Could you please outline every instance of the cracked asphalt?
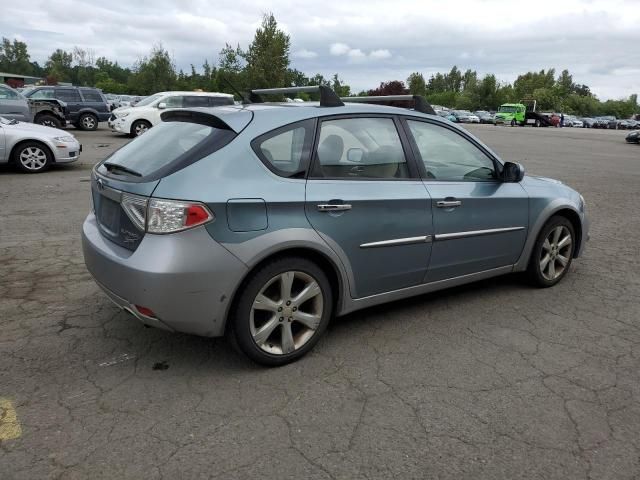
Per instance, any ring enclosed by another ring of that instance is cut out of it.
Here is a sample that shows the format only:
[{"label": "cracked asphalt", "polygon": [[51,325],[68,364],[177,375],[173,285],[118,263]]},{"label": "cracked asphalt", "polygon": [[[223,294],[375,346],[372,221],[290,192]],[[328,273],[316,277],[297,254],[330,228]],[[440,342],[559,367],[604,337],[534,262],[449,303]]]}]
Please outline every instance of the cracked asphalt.
[{"label": "cracked asphalt", "polygon": [[[637,203],[640,190],[640,147],[624,143],[624,132],[479,126],[469,128],[505,159],[522,162],[529,173],[559,178],[584,193],[593,228],[585,256],[573,263],[570,273],[559,286],[544,290],[531,288],[517,276],[508,276],[366,310],[335,320],[316,348],[299,363],[268,370],[251,364],[221,339],[208,339],[147,329],[119,310],[99,291],[84,267],[80,242],[80,225],[89,209],[89,173],[92,165],[127,140],[102,129],[94,133],[75,132],[85,146],[81,162],[38,175],[26,175],[2,166],[0,174],[0,397],[14,408],[21,436],[0,439],[0,479],[202,479],[358,479],[421,478],[464,479],[640,479],[640,221]],[[10,414],[0,410],[0,427]]]}]

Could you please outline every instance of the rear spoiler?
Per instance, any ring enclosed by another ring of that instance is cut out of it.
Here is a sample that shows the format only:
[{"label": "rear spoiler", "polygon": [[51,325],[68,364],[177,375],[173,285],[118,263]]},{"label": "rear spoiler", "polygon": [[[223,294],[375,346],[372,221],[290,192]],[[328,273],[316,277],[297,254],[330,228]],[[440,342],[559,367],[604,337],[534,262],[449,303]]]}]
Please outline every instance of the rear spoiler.
[{"label": "rear spoiler", "polygon": [[201,124],[220,129],[229,130],[236,133],[240,133],[251,121],[253,117],[253,112],[236,108],[216,107],[213,113],[210,108],[202,107],[203,108],[169,110],[161,114],[162,121],[167,122],[184,122]]}]

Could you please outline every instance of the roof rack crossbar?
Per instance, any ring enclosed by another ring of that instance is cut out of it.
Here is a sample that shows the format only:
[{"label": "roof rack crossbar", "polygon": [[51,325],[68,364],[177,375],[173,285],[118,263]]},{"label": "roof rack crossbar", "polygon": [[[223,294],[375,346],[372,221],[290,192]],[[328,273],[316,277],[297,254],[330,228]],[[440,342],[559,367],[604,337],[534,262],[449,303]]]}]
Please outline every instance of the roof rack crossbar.
[{"label": "roof rack crossbar", "polygon": [[279,95],[303,93],[320,93],[320,106],[327,107],[333,107],[344,106],[344,104],[334,91],[330,88],[326,86],[302,86],[300,87],[270,88],[262,89],[254,89],[250,91],[249,99],[251,103],[262,103],[263,101],[261,95]]},{"label": "roof rack crossbar", "polygon": [[349,97],[341,97],[342,101],[352,102],[373,103],[377,103],[395,101],[413,101],[415,110],[427,114],[436,115],[435,111],[428,101],[423,96],[417,95],[387,95],[385,96],[371,96]]}]

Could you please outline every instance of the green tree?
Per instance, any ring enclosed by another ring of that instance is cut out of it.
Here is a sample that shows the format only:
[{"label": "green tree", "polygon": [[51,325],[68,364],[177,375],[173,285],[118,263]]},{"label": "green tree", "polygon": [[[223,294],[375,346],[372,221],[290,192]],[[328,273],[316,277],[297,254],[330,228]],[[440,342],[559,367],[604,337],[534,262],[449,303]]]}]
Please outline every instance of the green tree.
[{"label": "green tree", "polygon": [[427,86],[423,75],[418,72],[414,72],[407,77],[407,82],[410,93],[414,95],[426,95],[427,90]]},{"label": "green tree", "polygon": [[28,51],[27,44],[15,39],[11,42],[8,38],[3,37],[0,46],[0,71],[25,75],[32,75],[34,72],[34,66],[30,61],[30,57]]},{"label": "green tree", "polygon": [[73,55],[71,52],[67,52],[61,49],[56,49],[50,56],[45,65],[47,76],[54,78],[58,81],[70,82],[72,79],[72,69]]},{"label": "green tree", "polygon": [[289,64],[290,36],[278,28],[277,22],[273,14],[264,14],[261,26],[257,29],[254,38],[245,55],[248,81],[251,88],[281,87],[285,86]]},{"label": "green tree", "polygon": [[135,65],[133,72],[129,79],[129,85],[130,91],[136,94],[149,95],[161,91],[172,90],[176,83],[177,77],[173,60],[168,52],[164,49],[162,45],[158,44],[152,48],[150,56],[141,58]]}]

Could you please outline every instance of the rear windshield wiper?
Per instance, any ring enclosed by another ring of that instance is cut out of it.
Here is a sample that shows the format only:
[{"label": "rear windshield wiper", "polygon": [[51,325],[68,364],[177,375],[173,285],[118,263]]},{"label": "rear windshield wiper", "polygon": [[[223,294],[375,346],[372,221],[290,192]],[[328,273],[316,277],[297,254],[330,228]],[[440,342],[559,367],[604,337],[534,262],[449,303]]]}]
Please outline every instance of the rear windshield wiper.
[{"label": "rear windshield wiper", "polygon": [[118,164],[113,163],[109,162],[105,162],[104,165],[110,173],[119,171],[127,174],[139,177],[142,177],[142,174],[138,172]]}]

